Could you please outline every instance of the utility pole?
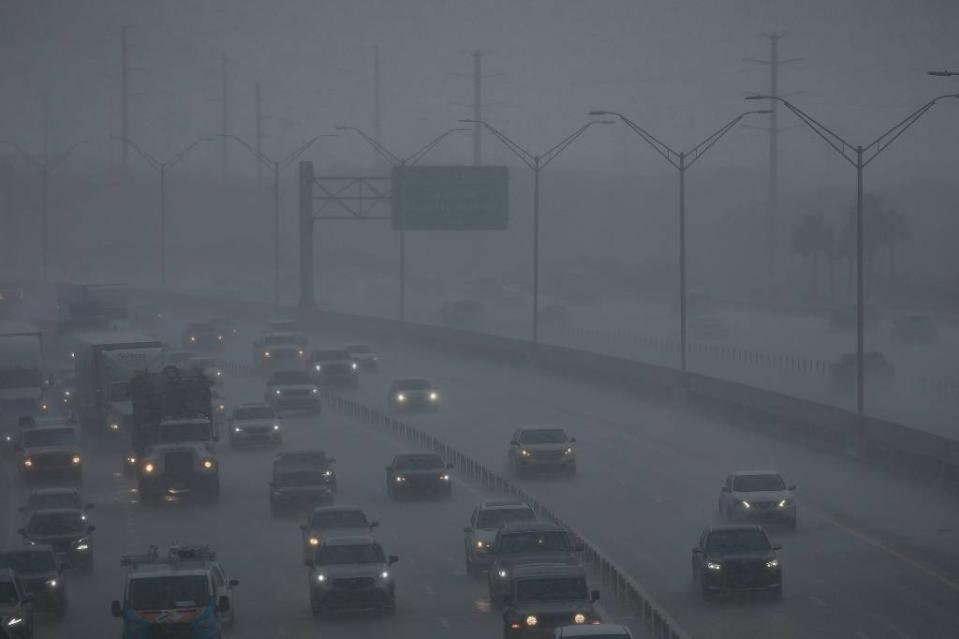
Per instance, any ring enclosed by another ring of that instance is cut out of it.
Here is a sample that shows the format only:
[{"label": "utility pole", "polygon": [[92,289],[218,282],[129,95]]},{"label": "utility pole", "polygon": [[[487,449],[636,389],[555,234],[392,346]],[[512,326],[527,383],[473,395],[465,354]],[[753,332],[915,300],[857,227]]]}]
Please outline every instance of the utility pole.
[{"label": "utility pole", "polygon": [[[129,94],[128,73],[129,69],[128,62],[128,57],[127,34],[130,27],[125,25],[121,29],[121,137],[125,139],[129,139]],[[125,144],[121,146],[121,168],[123,173],[126,174],[128,170],[128,150]]]},{"label": "utility pole", "polygon": [[[255,148],[257,156],[262,156],[262,119],[260,81],[255,82]],[[262,162],[257,162],[257,183],[261,184],[263,175],[263,166]]]},{"label": "utility pole", "polygon": [[[225,136],[230,134],[229,127],[229,61],[227,57],[223,55],[221,66],[221,134]],[[221,139],[221,168],[222,178],[226,179],[228,172],[228,142],[225,137]]]},{"label": "utility pole", "polygon": [[473,165],[478,166],[482,164],[481,148],[482,118],[482,51],[476,50],[473,54],[473,119],[475,123],[473,126]]},{"label": "utility pole", "polygon": [[769,164],[767,190],[766,236],[767,270],[770,285],[774,287],[778,282],[778,161],[779,157],[778,144],[779,129],[778,124],[778,102],[776,98],[780,97],[779,90],[779,69],[783,65],[800,61],[801,57],[783,60],[779,56],[779,40],[785,36],[785,32],[772,32],[763,36],[770,40],[770,56],[768,60],[749,58],[744,60],[768,66],[770,73],[769,105],[770,115],[768,132],[769,136],[768,158]]},{"label": "utility pole", "polygon": [[[374,93],[373,126],[373,135],[374,139],[378,144],[382,144],[381,82],[379,45],[374,45]],[[378,154],[374,152],[374,164],[376,164],[380,159]]]}]

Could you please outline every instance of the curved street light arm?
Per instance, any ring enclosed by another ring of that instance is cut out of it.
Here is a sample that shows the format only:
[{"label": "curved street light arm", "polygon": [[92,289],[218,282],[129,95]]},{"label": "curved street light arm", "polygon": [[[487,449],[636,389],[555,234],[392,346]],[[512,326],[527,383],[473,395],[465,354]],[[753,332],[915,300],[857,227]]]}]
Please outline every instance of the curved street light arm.
[{"label": "curved street light arm", "polygon": [[345,130],[354,131],[370,144],[388,163],[395,165],[403,164],[402,163],[401,159],[396,155],[387,149],[377,141],[368,135],[362,130],[356,127],[348,126],[337,126],[336,130]]},{"label": "curved street light arm", "polygon": [[597,121],[595,120],[586,123],[557,144],[542,155],[540,167],[543,168],[553,161],[557,157],[569,146],[588,129],[595,124],[612,124],[612,121],[606,120]]},{"label": "curved street light arm", "polygon": [[407,158],[404,163],[408,166],[415,165],[443,140],[449,135],[455,132],[467,131],[470,129],[460,127],[447,130],[434,138]]},{"label": "curved street light arm", "polygon": [[6,145],[13,148],[26,160],[38,168],[43,168],[45,162],[40,160],[32,154],[28,152],[15,142],[4,140],[0,140],[0,144]]},{"label": "curved street light arm", "polygon": [[830,129],[790,102],[778,96],[758,95],[752,95],[745,98],[747,100],[777,100],[792,112],[808,127],[820,137],[831,147],[851,164],[855,166],[857,161],[853,152],[857,148]]},{"label": "curved street light arm", "polygon": [[136,152],[155,170],[159,171],[162,167],[162,163],[158,161],[155,157],[145,151],[134,142],[128,138],[117,136],[111,136],[111,139],[117,140],[131,147]]},{"label": "curved street light arm", "polygon": [[535,170],[536,166],[536,158],[530,153],[503,133],[488,123],[482,120],[462,119],[459,122],[481,124],[503,143],[509,150],[531,169]]},{"label": "curved street light arm", "polygon": [[52,171],[64,164],[70,155],[79,147],[83,145],[90,144],[91,140],[81,140],[67,148],[67,149],[53,159],[52,161],[48,160],[47,163],[48,170]]},{"label": "curved street light arm", "polygon": [[589,115],[593,116],[602,115],[609,115],[617,117],[645,141],[650,146],[675,168],[680,169],[677,159],[680,154],[621,113],[609,111],[590,111]]},{"label": "curved street light arm", "polygon": [[257,150],[247,142],[241,138],[233,134],[222,134],[217,134],[218,137],[230,138],[239,143],[253,155],[255,159],[267,168],[272,170],[274,167],[274,162],[262,152]]},{"label": "curved street light arm", "polygon": [[277,170],[281,171],[294,162],[321,138],[338,137],[338,134],[319,134],[308,140],[298,148],[292,152],[285,158],[277,163]]},{"label": "curved street light arm", "polygon": [[863,149],[871,154],[869,158],[863,162],[864,167],[870,163],[884,150],[915,123],[939,101],[948,98],[959,98],[959,94],[947,94],[936,97],[914,111],[905,118],[896,124]]},{"label": "curved street light arm", "polygon": [[685,168],[688,168],[701,158],[705,153],[740,122],[744,118],[749,115],[756,114],[767,114],[772,111],[766,109],[748,111],[741,113],[686,153],[687,159],[685,163]]},{"label": "curved street light arm", "polygon": [[197,146],[202,143],[215,141],[215,138],[209,137],[207,138],[201,138],[196,140],[178,153],[165,163],[164,166],[171,168],[185,158],[185,156]]}]

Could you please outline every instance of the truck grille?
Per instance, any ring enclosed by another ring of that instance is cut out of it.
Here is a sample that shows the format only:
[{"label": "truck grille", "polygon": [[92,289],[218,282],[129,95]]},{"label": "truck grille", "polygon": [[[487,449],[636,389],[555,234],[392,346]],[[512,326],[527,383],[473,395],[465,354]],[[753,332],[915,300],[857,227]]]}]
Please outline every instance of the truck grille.
[{"label": "truck grille", "polygon": [[165,623],[161,624],[151,624],[147,626],[145,635],[146,639],[193,639],[197,636],[190,623]]},{"label": "truck grille", "polygon": [[165,459],[165,471],[167,475],[191,475],[194,470],[194,461],[192,452],[185,451],[179,452],[171,452],[166,454]]},{"label": "truck grille", "polygon": [[338,363],[324,364],[322,370],[322,374],[334,376],[349,375],[351,371],[351,366],[348,364]]},{"label": "truck grille", "polygon": [[41,455],[35,456],[33,461],[37,469],[47,469],[67,467],[71,465],[71,459],[72,455],[68,453],[49,453]]},{"label": "truck grille", "polygon": [[747,587],[760,584],[768,580],[767,571],[763,562],[753,561],[734,561],[732,562],[726,561],[723,566],[727,583],[731,587]]},{"label": "truck grille", "polygon": [[333,584],[336,589],[354,591],[372,588],[374,582],[374,578],[364,577],[359,577],[355,578],[343,578],[334,580]]},{"label": "truck grille", "polygon": [[559,461],[563,456],[564,451],[560,450],[545,450],[543,451],[531,451],[530,454],[533,459],[540,461]]}]

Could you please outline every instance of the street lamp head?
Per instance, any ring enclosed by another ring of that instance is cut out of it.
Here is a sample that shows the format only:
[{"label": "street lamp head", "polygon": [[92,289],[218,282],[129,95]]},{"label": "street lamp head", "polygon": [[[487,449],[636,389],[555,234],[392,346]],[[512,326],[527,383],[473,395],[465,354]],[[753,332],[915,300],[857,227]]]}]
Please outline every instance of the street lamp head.
[{"label": "street lamp head", "polygon": [[614,120],[605,119],[603,120],[594,120],[590,121],[590,124],[599,124],[608,125],[615,124]]},{"label": "street lamp head", "polygon": [[953,72],[946,70],[940,71],[928,71],[927,75],[939,77],[951,77],[959,74],[959,72]]},{"label": "street lamp head", "polygon": [[481,123],[481,121],[472,119],[459,119],[458,121],[461,123]]},{"label": "street lamp head", "polygon": [[744,100],[765,100],[770,99],[773,97],[768,95],[756,94],[745,96]]},{"label": "street lamp head", "polygon": [[756,110],[748,111],[743,115],[756,114],[770,114],[774,112],[770,109],[759,109],[761,110]]},{"label": "street lamp head", "polygon": [[613,115],[611,112],[603,110],[592,110],[587,113],[591,117],[605,116],[609,115]]},{"label": "street lamp head", "polygon": [[337,130],[346,131],[354,131],[359,130],[355,127],[342,125],[338,125],[334,128]]}]

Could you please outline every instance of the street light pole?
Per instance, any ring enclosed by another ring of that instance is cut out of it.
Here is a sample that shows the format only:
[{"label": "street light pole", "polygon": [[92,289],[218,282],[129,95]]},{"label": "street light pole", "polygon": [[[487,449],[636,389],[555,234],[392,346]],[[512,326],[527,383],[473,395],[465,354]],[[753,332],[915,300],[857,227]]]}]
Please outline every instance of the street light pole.
[{"label": "street light pole", "polygon": [[323,134],[315,136],[304,143],[293,151],[283,159],[278,161],[274,160],[238,136],[224,133],[217,137],[234,139],[251,153],[260,165],[270,170],[273,175],[273,243],[274,271],[274,306],[279,306],[280,300],[280,189],[279,179],[281,172],[300,157],[307,150],[322,137],[337,137],[336,134]]},{"label": "street light pole", "polygon": [[685,172],[714,145],[736,126],[745,116],[756,114],[770,114],[770,109],[744,111],[688,151],[677,152],[619,112],[600,110],[589,111],[589,116],[615,116],[628,126],[679,172],[679,240],[680,304],[680,368],[684,384],[686,380],[687,364],[687,278],[686,237],[685,184]]},{"label": "street light pole", "polygon": [[133,149],[152,168],[158,173],[160,186],[160,208],[159,215],[160,219],[159,246],[160,280],[161,288],[166,288],[166,191],[165,184],[167,169],[173,167],[186,157],[195,147],[202,143],[216,141],[213,137],[200,138],[185,147],[166,161],[162,162],[144,150],[129,138],[114,136],[110,138],[119,141]]},{"label": "street light pole", "polygon": [[[371,137],[358,127],[346,126],[337,126],[336,130],[351,131],[357,134],[362,138],[382,157],[393,166],[403,167],[416,165],[422,159],[447,136],[454,132],[469,131],[465,128],[454,128],[447,130],[433,138],[408,157],[401,158],[385,147],[377,140]],[[400,270],[399,277],[399,316],[400,322],[406,322],[406,254],[405,229],[399,229],[400,242],[399,253]]]},{"label": "street light pole", "polygon": [[531,340],[534,345],[538,345],[539,337],[539,227],[540,173],[581,135],[594,124],[613,124],[608,120],[593,120],[589,121],[568,135],[542,154],[534,155],[507,136],[502,132],[483,120],[461,119],[462,123],[480,124],[488,130],[533,172],[534,184],[533,229],[532,308],[532,319]]},{"label": "street light pole", "polygon": [[[864,243],[863,178],[864,169],[894,141],[915,123],[939,101],[948,98],[959,98],[959,94],[947,94],[936,97],[918,108],[867,145],[853,145],[789,101],[777,96],[756,95],[746,96],[746,100],[777,100],[796,115],[799,119],[856,169],[857,179],[856,228],[857,308],[857,386],[856,413],[861,428],[864,415]],[[931,75],[942,75],[942,72],[932,72]]]},{"label": "street light pole", "polygon": [[49,253],[48,214],[48,189],[50,173],[63,164],[76,148],[84,144],[89,144],[90,140],[83,140],[72,145],[60,154],[52,158],[45,154],[41,158],[28,152],[15,142],[0,139],[0,144],[12,147],[30,164],[39,169],[41,190],[40,197],[42,278],[44,282],[48,281]]}]

